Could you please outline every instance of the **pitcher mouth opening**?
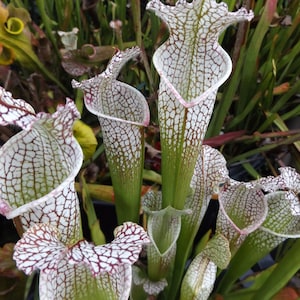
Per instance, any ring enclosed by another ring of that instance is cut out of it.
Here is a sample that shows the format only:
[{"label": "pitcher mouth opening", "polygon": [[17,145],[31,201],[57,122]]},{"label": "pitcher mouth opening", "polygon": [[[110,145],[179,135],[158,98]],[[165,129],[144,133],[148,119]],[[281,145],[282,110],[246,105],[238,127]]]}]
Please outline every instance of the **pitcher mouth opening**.
[{"label": "pitcher mouth opening", "polygon": [[7,200],[0,199],[0,212],[8,219],[12,219],[20,215],[29,211],[29,210],[34,208],[53,198],[57,198],[58,195],[62,193],[65,188],[69,186],[73,182],[74,185],[75,178],[80,170],[81,166],[82,166],[83,154],[80,146],[74,138],[72,142],[72,147],[75,153],[78,153],[76,157],[74,157],[73,165],[66,166],[68,175],[64,178],[63,178],[61,183],[57,185],[49,192],[36,199],[32,199],[31,201],[20,206],[15,208],[11,206]]},{"label": "pitcher mouth opening", "polygon": [[206,89],[198,96],[194,98],[187,102],[184,98],[172,83],[162,69],[159,62],[156,59],[158,54],[154,54],[153,60],[156,68],[161,78],[169,89],[179,102],[182,105],[186,108],[190,108],[195,106],[204,101],[208,96],[216,91],[229,77],[231,73],[232,69],[232,63],[230,58],[226,51],[221,48],[219,50],[223,57],[224,63],[226,66],[215,79],[216,79],[214,83],[213,81],[210,86]]}]

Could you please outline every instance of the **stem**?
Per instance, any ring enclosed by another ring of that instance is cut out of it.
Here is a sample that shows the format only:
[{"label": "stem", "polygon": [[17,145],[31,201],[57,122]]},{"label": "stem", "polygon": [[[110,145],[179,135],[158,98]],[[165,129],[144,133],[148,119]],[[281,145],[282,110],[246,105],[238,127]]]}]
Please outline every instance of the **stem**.
[{"label": "stem", "polygon": [[148,58],[144,48],[141,45],[141,56],[144,66],[147,77],[149,81],[149,88],[151,93],[154,93],[155,91],[154,84],[154,80],[153,80],[150,66]]},{"label": "stem", "polygon": [[19,236],[22,237],[22,236],[24,232],[23,226],[21,221],[20,216],[18,216],[14,218],[13,221],[14,225]]},{"label": "stem", "polygon": [[81,17],[80,2],[81,1],[77,0],[75,2],[75,12],[77,21],[76,23],[78,30],[79,28],[78,40],[78,44],[81,46],[83,43],[83,37],[82,26]]},{"label": "stem", "polygon": [[300,265],[300,258],[299,253],[300,245],[300,241],[298,238],[291,248],[286,252],[284,256],[273,271],[266,281],[262,286],[256,293],[253,299],[257,296],[262,299],[272,299],[273,296],[283,288],[299,269]]},{"label": "stem", "polygon": [[142,46],[142,40],[141,21],[141,15],[140,4],[140,0],[131,0],[131,2],[133,21],[136,38],[136,42],[139,47],[141,48]]},{"label": "stem", "polygon": [[36,2],[39,10],[42,21],[45,27],[45,32],[46,30],[47,35],[53,46],[55,51],[58,58],[60,58],[60,54],[59,50],[57,46],[56,40],[52,32],[51,23],[51,21],[46,12],[45,7],[45,1],[43,0],[37,0]]},{"label": "stem", "polygon": [[139,127],[141,140],[140,141],[141,145],[140,152],[140,156],[137,160],[135,166],[131,168],[126,168],[126,170],[119,171],[120,169],[115,163],[115,159],[112,157],[108,157],[109,165],[111,169],[111,177],[113,185],[115,200],[115,204],[118,222],[118,224],[122,224],[124,222],[129,221],[137,223],[139,222],[140,212],[140,206],[142,183],[143,177],[144,155],[144,127]]},{"label": "stem", "polygon": [[[238,62],[240,57],[240,53],[241,49],[245,46],[246,40],[248,33],[250,25],[250,23],[246,21],[239,23],[237,33],[233,51],[232,58],[233,65],[232,69],[232,73],[234,73],[236,66],[237,62]],[[245,0],[243,3],[243,7],[244,7],[248,10],[252,9],[251,8],[251,4],[252,0]]]}]

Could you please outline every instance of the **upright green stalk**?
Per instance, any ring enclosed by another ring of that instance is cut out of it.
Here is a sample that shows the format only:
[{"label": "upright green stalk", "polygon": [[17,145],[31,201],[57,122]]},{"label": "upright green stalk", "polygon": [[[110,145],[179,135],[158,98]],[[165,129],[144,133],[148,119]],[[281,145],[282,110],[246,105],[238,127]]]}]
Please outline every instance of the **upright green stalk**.
[{"label": "upright green stalk", "polygon": [[297,239],[289,250],[285,254],[283,258],[279,261],[277,265],[264,284],[258,290],[253,297],[253,299],[257,298],[266,299],[272,299],[272,297],[284,287],[286,286],[289,281],[297,272],[300,268],[300,258],[299,254],[300,246],[300,239]]},{"label": "upright green stalk", "polygon": [[60,58],[60,53],[58,48],[56,39],[53,33],[51,22],[51,20],[47,14],[45,7],[45,1],[43,0],[37,0],[36,2],[38,7],[43,24],[44,24],[47,35],[53,46],[55,51],[58,58]]},{"label": "upright green stalk", "polygon": [[[249,99],[253,94],[255,90],[257,74],[256,62],[261,48],[262,42],[268,30],[276,10],[277,0],[267,0],[262,14],[260,20],[254,33],[248,48],[245,58],[244,64],[248,68],[244,68],[241,79],[240,99]],[[243,101],[244,105],[239,105],[237,115],[243,112],[244,109],[247,102]]]},{"label": "upright green stalk", "polygon": [[136,40],[137,46],[142,47],[142,39],[141,20],[141,12],[140,7],[141,5],[140,0],[131,0],[131,8],[133,19],[134,29],[136,37]]}]

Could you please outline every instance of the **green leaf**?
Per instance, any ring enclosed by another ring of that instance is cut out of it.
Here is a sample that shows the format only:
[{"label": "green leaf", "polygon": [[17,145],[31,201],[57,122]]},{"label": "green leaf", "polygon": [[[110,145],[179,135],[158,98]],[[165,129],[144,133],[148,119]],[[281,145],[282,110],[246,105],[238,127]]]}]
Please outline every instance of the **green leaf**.
[{"label": "green leaf", "polygon": [[263,299],[270,299],[285,286],[286,286],[288,282],[296,273],[300,268],[300,258],[299,254],[300,244],[300,239],[297,239],[290,249],[286,252],[284,256],[279,262],[271,274],[265,282],[256,292],[255,297],[259,297]]},{"label": "green leaf", "polygon": [[218,287],[217,292],[223,294],[227,294],[232,288],[235,281],[252,267],[256,263],[282,242],[286,239],[285,238],[273,235],[269,233],[265,232],[261,230],[257,230],[253,233],[252,233],[247,237],[231,260],[230,264],[220,283]]},{"label": "green leaf", "polygon": [[252,276],[250,276],[244,280],[244,283],[248,283],[252,285],[251,286],[247,288],[237,289],[239,290],[223,295],[222,296],[224,300],[250,300],[255,299],[255,295],[262,299],[272,299],[270,298],[264,298],[263,295],[257,293],[259,291],[261,286],[264,286],[266,281],[271,277],[275,267],[275,265],[274,265],[269,268]]},{"label": "green leaf", "polygon": [[[253,97],[257,83],[257,69],[256,64],[262,44],[264,38],[268,30],[275,12],[276,12],[276,8],[277,0],[267,0],[265,3],[264,9],[260,17],[259,21],[245,55],[244,66],[241,78],[240,99],[249,99],[249,97]],[[240,115],[244,110],[247,103],[246,101],[243,101],[244,106],[240,104],[238,108],[237,115]]]}]

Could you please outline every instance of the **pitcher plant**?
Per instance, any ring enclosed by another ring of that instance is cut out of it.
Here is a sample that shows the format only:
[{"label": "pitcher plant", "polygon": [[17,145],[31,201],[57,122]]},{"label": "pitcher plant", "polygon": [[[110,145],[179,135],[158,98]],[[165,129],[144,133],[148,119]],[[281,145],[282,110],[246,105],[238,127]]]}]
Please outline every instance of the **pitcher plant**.
[{"label": "pitcher plant", "polygon": [[[0,88],[0,126],[14,125],[21,130],[0,148],[0,213],[13,221],[21,238],[15,245],[13,257],[18,268],[28,275],[39,273],[39,299],[79,299],[215,299],[217,294],[225,296],[230,294],[233,283],[258,261],[286,239],[300,237],[300,206],[298,197],[300,189],[300,175],[291,167],[282,167],[278,177],[265,177],[249,182],[241,182],[231,179],[222,152],[202,144],[215,106],[218,89],[230,76],[232,69],[231,59],[219,43],[220,34],[229,26],[238,22],[250,22],[255,13],[244,8],[229,13],[227,5],[213,0],[179,0],[173,5],[163,3],[159,0],[150,0],[145,8],[155,13],[168,27],[169,37],[153,54],[153,63],[160,78],[157,102],[161,150],[161,185],[155,185],[142,195],[145,148],[145,128],[150,124],[150,112],[146,98],[138,89],[118,79],[123,66],[133,60],[137,63],[143,62],[144,51],[137,46],[121,50],[117,49],[104,71],[92,78],[72,81],[73,88],[82,90],[85,107],[98,118],[109,169],[118,224],[114,232],[114,240],[107,244],[102,238],[97,245],[84,239],[82,230],[79,200],[75,186],[83,161],[81,146],[74,136],[73,124],[81,116],[73,100],[67,98],[65,105],[59,105],[54,113],[36,113],[28,103],[21,99],[15,99],[9,91]],[[219,201],[219,210],[214,231],[209,231],[197,240],[197,235],[211,201]],[[6,30],[0,42],[11,51],[11,58],[23,52],[12,47],[18,45],[20,37],[11,42],[9,23],[2,23],[0,32]],[[8,11],[2,9],[1,17],[8,20]],[[77,29],[71,33],[77,44]]]}]

